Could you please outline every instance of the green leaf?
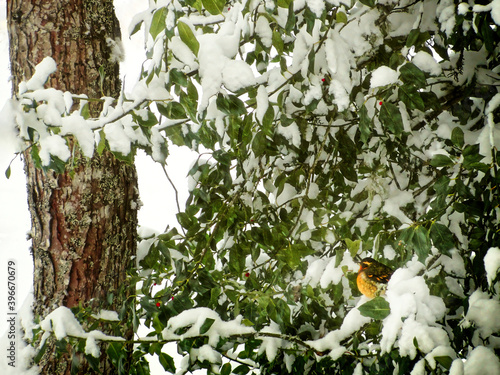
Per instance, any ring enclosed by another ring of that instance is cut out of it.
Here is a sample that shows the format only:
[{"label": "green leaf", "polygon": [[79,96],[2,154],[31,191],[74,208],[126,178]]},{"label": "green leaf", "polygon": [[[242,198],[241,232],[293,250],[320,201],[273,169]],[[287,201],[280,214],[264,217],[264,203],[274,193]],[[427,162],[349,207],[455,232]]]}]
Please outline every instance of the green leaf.
[{"label": "green leaf", "polygon": [[342,175],[348,180],[353,182],[357,182],[358,180],[358,176],[356,171],[353,165],[352,164],[347,162],[341,161],[339,164],[339,168]]},{"label": "green leaf", "polygon": [[113,365],[119,369],[119,373],[124,373],[123,370],[123,362],[125,350],[124,352],[123,348],[123,344],[115,342],[111,342],[108,346],[107,353],[109,358],[113,364]]},{"label": "green leaf", "polygon": [[424,102],[425,110],[441,111],[441,104],[439,99],[435,93],[431,92],[419,91],[419,95],[420,95]]},{"label": "green leaf", "polygon": [[434,246],[442,253],[449,256],[449,250],[455,247],[454,239],[453,235],[449,228],[442,224],[438,223],[433,223],[430,229],[430,237]]},{"label": "green leaf", "polygon": [[273,31],[272,36],[272,44],[276,49],[279,55],[282,55],[284,50],[284,44],[282,36],[279,32],[275,31]]},{"label": "green leaf", "polygon": [[52,170],[56,172],[61,174],[65,172],[66,166],[66,162],[58,158],[57,156],[51,155],[49,165],[46,167],[44,167],[44,170]]},{"label": "green leaf", "polygon": [[102,155],[103,152],[106,147],[106,136],[103,128],[99,131],[99,135],[100,139],[96,150],[99,155]]},{"label": "green leaf", "polygon": [[217,15],[222,13],[222,11],[224,8],[225,4],[225,0],[202,0],[202,3],[206,10],[213,15]]},{"label": "green leaf", "polygon": [[387,317],[390,313],[390,306],[388,302],[382,297],[377,297],[369,301],[358,307],[358,309],[363,316],[371,318],[377,320],[381,320]]},{"label": "green leaf", "polygon": [[463,164],[465,168],[470,169],[479,169],[478,167],[482,163],[478,163],[483,159],[483,157],[479,152],[479,146],[480,145],[477,144],[473,145],[469,145],[465,147],[463,153],[464,159]]},{"label": "green leaf", "polygon": [[249,373],[250,372],[250,368],[246,365],[242,365],[244,364],[238,366],[233,370],[233,374],[241,375],[245,375]]},{"label": "green leaf", "polygon": [[224,96],[226,95],[219,94],[216,99],[216,103],[219,110],[228,115],[240,116],[246,113],[245,105],[239,98],[234,95],[230,95]]},{"label": "green leaf", "polygon": [[33,143],[30,152],[31,156],[33,159],[34,163],[37,168],[42,168],[41,161],[41,159],[39,155],[39,149],[37,145],[37,144]]},{"label": "green leaf", "polygon": [[360,138],[363,143],[366,143],[370,137],[371,133],[372,125],[372,120],[369,118],[367,109],[364,103],[359,112],[359,122]]},{"label": "green leaf", "polygon": [[491,53],[498,45],[498,32],[496,28],[492,28],[492,25],[488,22],[485,14],[480,14],[475,19],[476,28],[478,25],[478,33],[482,38],[482,39],[487,51]]},{"label": "green leaf", "polygon": [[90,107],[88,102],[84,104],[80,111],[81,116],[85,119],[89,119],[90,117]]},{"label": "green leaf", "polygon": [[[130,374],[133,375],[150,375],[149,363],[143,358],[136,361],[137,362],[132,361]],[[95,370],[98,371],[98,368]]]},{"label": "green leaf", "polygon": [[190,228],[192,224],[194,219],[191,216],[184,212],[178,212],[180,213],[176,214],[177,219],[180,225],[185,228],[188,229]]},{"label": "green leaf", "polygon": [[172,68],[169,72],[169,80],[174,83],[178,84],[181,86],[186,87],[188,84],[188,80],[185,73],[184,73],[178,69],[174,68]]},{"label": "green leaf", "polygon": [[163,352],[160,352],[158,356],[159,361],[160,363],[167,372],[174,373],[176,372],[176,369],[174,361],[172,357],[167,354]]},{"label": "green leaf", "polygon": [[97,372],[99,371],[99,368],[100,358],[96,358],[89,354],[85,354],[85,358],[88,362],[93,370]]},{"label": "green leaf", "polygon": [[168,138],[177,146],[183,146],[186,144],[184,138],[182,128],[182,124],[178,124],[176,125],[170,126],[165,129],[165,133],[167,137]]},{"label": "green leaf", "polygon": [[211,327],[215,321],[214,319],[210,318],[206,318],[203,324],[201,325],[200,330],[200,334],[205,334]]},{"label": "green leaf", "polygon": [[347,132],[342,129],[340,129],[336,136],[338,143],[338,150],[342,158],[345,162],[352,163],[356,161],[357,150],[355,144]]},{"label": "green leaf", "polygon": [[33,359],[34,363],[38,364],[41,360],[45,353],[48,347],[47,341],[46,339],[42,346],[38,351],[36,355]]},{"label": "green leaf", "polygon": [[192,30],[188,25],[181,21],[179,21],[178,24],[179,35],[181,39],[191,50],[195,55],[196,56],[198,55],[199,47],[199,43],[194,34]]},{"label": "green leaf", "polygon": [[447,356],[437,356],[433,358],[441,365],[448,370],[450,369],[452,364],[453,360],[451,357]]},{"label": "green leaf", "polygon": [[449,190],[450,179],[446,176],[442,176],[439,180],[437,180],[433,186],[433,188],[439,196],[440,195],[447,195]]},{"label": "green leaf", "polygon": [[339,23],[347,23],[347,17],[345,13],[341,12],[337,12],[336,15],[336,22]]},{"label": "green leaf", "polygon": [[430,162],[430,165],[434,167],[443,167],[450,166],[454,165],[454,162],[446,155],[440,154],[436,154]]},{"label": "green leaf", "polygon": [[426,86],[426,81],[425,74],[417,67],[411,63],[407,63],[400,68],[400,78],[405,84],[409,84],[414,86],[417,88],[421,88]]},{"label": "green leaf", "polygon": [[146,127],[151,127],[157,124],[158,122],[157,118],[156,117],[152,112],[148,110],[146,113],[147,113],[147,117],[145,119],[142,113],[140,114],[132,113],[132,116],[135,122],[140,125]]},{"label": "green leaf", "polygon": [[230,363],[226,363],[221,367],[220,371],[220,375],[230,375],[231,373],[232,367]]},{"label": "green leaf", "polygon": [[269,106],[264,115],[262,119],[262,128],[264,133],[269,136],[272,137],[273,132],[273,128],[274,114],[275,116],[273,106]]},{"label": "green leaf", "polygon": [[136,33],[140,30],[143,23],[143,20],[140,20],[139,22],[135,24],[133,29],[131,33],[130,32],[130,36],[134,35]]},{"label": "green leaf", "polygon": [[414,231],[412,227],[409,227],[401,231],[401,233],[398,239],[401,242],[406,245],[408,245],[412,243],[412,240],[414,235]]},{"label": "green leaf", "polygon": [[417,41],[419,37],[420,33],[420,30],[418,29],[412,29],[408,35],[406,42],[406,47],[410,47],[414,45]]},{"label": "green leaf", "polygon": [[417,109],[423,112],[425,111],[425,105],[423,100],[420,94],[414,86],[410,85],[404,85],[399,87],[398,94],[399,99],[405,104],[407,108],[411,110],[413,109]]},{"label": "green leaf", "polygon": [[165,105],[158,102],[157,107],[160,113],[170,119],[184,119],[187,117],[184,108],[180,103],[172,101],[173,102],[169,102]]},{"label": "green leaf", "polygon": [[149,32],[153,39],[157,39],[156,38],[160,32],[164,30],[166,26],[165,21],[166,16],[167,12],[167,8],[166,7],[162,7],[162,8],[156,10],[152,18],[151,24]]},{"label": "green leaf", "polygon": [[187,3],[186,4],[195,8],[200,13],[204,12],[203,11],[203,5],[201,0],[189,0],[185,2]]},{"label": "green leaf", "polygon": [[5,175],[7,179],[9,179],[11,174],[11,166],[9,165],[5,172]]},{"label": "green leaf", "polygon": [[78,374],[80,367],[80,357],[74,353],[73,352],[70,371],[71,375],[75,375]]},{"label": "green leaf", "polygon": [[255,136],[252,142],[252,149],[256,157],[262,155],[265,151],[267,147],[268,142],[269,142],[264,132],[260,130]]},{"label": "green leaf", "polygon": [[[180,103],[184,108],[186,112],[189,116],[193,122],[197,122],[198,118],[197,117],[197,98],[198,100],[196,88],[195,88],[191,81],[189,81],[187,90],[187,94],[181,91],[180,98]],[[193,90],[194,87],[194,92]]]},{"label": "green leaf", "polygon": [[457,147],[459,148],[463,148],[464,144],[464,134],[463,130],[459,127],[455,127],[452,131],[451,138],[452,143]]},{"label": "green leaf", "polygon": [[296,24],[296,17],[293,5],[295,3],[292,1],[290,1],[290,3],[288,7],[288,14],[287,21],[285,26],[285,30],[288,35],[292,31]]},{"label": "green leaf", "polygon": [[284,8],[288,8],[291,2],[293,2],[293,0],[278,0],[277,3],[279,7]]},{"label": "green leaf", "polygon": [[428,230],[422,226],[417,226],[414,235],[412,239],[413,248],[418,257],[418,260],[424,264],[426,259],[430,252],[431,244]]},{"label": "green leaf", "polygon": [[254,323],[248,319],[244,318],[246,319],[243,319],[241,323],[248,327],[250,327],[254,326]]},{"label": "green leaf", "polygon": [[385,127],[394,134],[399,137],[404,130],[404,127],[401,115],[397,106],[392,103],[388,102],[383,102],[381,107],[379,116],[380,120]]},{"label": "green leaf", "polygon": [[375,0],[360,0],[361,3],[371,8],[373,8],[375,5]]},{"label": "green leaf", "polygon": [[345,242],[350,253],[352,258],[354,258],[361,249],[362,240],[358,240],[352,241],[351,239],[347,238],[346,237]]},{"label": "green leaf", "polygon": [[196,104],[198,100],[198,92],[195,85],[193,84],[191,80],[189,80],[187,86],[187,93],[188,97],[193,104]]}]

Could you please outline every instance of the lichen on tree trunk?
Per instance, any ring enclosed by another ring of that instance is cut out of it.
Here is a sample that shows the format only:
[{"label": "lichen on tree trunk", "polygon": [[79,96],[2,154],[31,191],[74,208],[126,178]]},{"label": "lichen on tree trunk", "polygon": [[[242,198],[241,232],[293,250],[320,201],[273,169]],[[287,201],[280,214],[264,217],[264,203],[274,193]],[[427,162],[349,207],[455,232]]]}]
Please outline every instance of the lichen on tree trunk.
[{"label": "lichen on tree trunk", "polygon": [[[89,160],[80,154],[77,147],[72,147],[73,154],[63,173],[38,168],[28,150],[24,153],[29,205],[32,224],[31,234],[34,265],[34,313],[42,318],[59,306],[119,310],[128,296],[127,273],[136,250],[136,236],[138,197],[137,176],[134,166],[118,160],[108,150]],[[106,96],[118,98],[120,89],[119,66],[111,50],[111,44],[120,38],[118,22],[114,13],[112,0],[7,0],[7,11],[11,65],[14,93],[20,81],[29,79],[33,75],[35,66],[46,56],[51,56],[57,62],[58,70],[50,78],[47,86],[96,99]],[[69,374],[71,363],[70,354],[58,359],[48,350],[40,363],[41,374]],[[101,371],[107,374],[114,373],[102,355]],[[92,105],[91,115],[96,116],[99,110],[98,105]],[[88,363],[81,367],[81,373],[89,373]],[[124,334],[131,335],[131,328],[124,326]],[[67,140],[73,146],[73,140]]]}]

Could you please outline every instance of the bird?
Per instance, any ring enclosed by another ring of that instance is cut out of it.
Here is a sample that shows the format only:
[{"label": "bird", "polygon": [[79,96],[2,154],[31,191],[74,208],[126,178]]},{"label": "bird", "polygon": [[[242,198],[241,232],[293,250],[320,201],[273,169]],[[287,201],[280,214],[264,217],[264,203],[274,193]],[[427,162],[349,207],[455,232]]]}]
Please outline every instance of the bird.
[{"label": "bird", "polygon": [[373,298],[381,295],[385,293],[386,286],[394,271],[389,267],[369,257],[363,258],[360,263],[360,268],[357,277],[357,285],[360,292],[369,298]]}]

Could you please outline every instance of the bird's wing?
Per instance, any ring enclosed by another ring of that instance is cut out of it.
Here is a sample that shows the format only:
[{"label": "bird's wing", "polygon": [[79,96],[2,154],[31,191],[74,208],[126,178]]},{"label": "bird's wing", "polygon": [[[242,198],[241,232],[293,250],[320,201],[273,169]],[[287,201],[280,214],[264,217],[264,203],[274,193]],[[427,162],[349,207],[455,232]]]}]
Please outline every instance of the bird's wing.
[{"label": "bird's wing", "polygon": [[382,272],[377,272],[377,275],[372,272],[367,272],[367,274],[368,278],[377,282],[382,283],[388,283],[389,280],[392,275],[393,271],[389,268],[385,269],[383,269]]}]

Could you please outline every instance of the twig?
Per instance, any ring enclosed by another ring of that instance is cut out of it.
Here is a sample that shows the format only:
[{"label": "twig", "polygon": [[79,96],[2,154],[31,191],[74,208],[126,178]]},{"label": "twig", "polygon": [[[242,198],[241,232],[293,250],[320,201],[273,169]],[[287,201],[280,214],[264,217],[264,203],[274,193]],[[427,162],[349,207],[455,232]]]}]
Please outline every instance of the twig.
[{"label": "twig", "polygon": [[179,201],[179,196],[178,191],[175,185],[169,176],[169,175],[165,167],[165,164],[161,163],[162,168],[166,177],[171,185],[175,193],[175,198],[178,211],[179,214],[181,211]]}]

